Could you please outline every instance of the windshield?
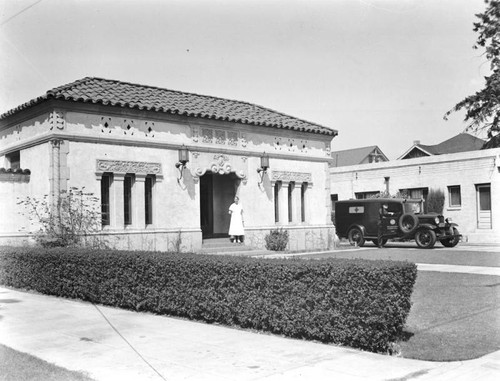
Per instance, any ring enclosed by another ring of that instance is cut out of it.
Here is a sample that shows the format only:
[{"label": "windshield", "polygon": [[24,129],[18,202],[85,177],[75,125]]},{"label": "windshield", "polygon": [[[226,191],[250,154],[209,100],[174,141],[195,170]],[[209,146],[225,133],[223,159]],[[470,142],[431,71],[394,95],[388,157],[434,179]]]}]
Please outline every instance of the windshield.
[{"label": "windshield", "polygon": [[418,214],[422,213],[421,208],[421,202],[417,201],[407,201],[404,205],[405,213]]}]

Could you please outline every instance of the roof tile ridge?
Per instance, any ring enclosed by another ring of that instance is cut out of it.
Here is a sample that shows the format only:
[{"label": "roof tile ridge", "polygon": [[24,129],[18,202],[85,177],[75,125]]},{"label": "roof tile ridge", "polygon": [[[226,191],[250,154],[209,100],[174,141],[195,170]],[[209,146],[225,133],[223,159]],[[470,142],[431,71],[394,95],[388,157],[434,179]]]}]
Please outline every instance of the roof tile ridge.
[{"label": "roof tile ridge", "polygon": [[60,88],[65,87],[74,86],[90,79],[108,82],[111,82],[119,84],[158,90],[181,94],[189,95],[223,101],[228,101],[238,103],[238,104],[261,108],[261,109],[306,123],[312,125],[334,131],[336,131],[335,129],[313,122],[284,113],[258,104],[247,101],[238,100],[230,98],[224,98],[216,96],[209,95],[192,92],[170,89],[168,88],[155,86],[118,80],[95,77],[86,77],[82,79],[69,84],[68,85],[59,87]]}]

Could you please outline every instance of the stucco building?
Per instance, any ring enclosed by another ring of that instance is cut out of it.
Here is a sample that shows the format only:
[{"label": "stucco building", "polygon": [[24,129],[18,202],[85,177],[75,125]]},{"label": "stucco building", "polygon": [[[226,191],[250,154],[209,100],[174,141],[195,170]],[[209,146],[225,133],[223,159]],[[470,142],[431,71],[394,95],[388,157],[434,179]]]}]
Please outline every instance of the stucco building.
[{"label": "stucco building", "polygon": [[444,209],[443,214],[458,224],[464,241],[479,243],[500,243],[500,148],[434,155],[401,160],[334,168],[330,168],[331,180],[331,201],[370,197],[382,191],[387,191],[391,194],[402,192],[413,198],[426,197],[430,189],[441,189],[445,195]]},{"label": "stucco building", "polygon": [[36,228],[19,210],[16,199],[26,196],[56,198],[59,193],[72,187],[85,189],[99,198],[102,217],[100,234],[112,247],[132,249],[170,250],[181,238],[183,251],[195,251],[201,247],[203,239],[226,236],[229,224],[228,208],[236,194],[244,207],[247,246],[264,247],[264,236],[273,228],[284,227],[290,232],[290,249],[323,249],[333,246],[334,228],[330,220],[330,181],[329,177],[330,145],[337,131],[253,104],[243,102],[97,78],[86,78],[51,90],[44,95],[5,113],[0,118],[0,153],[4,169],[0,175],[0,203],[2,210],[0,229],[0,243],[19,244],[29,240],[31,230]]}]

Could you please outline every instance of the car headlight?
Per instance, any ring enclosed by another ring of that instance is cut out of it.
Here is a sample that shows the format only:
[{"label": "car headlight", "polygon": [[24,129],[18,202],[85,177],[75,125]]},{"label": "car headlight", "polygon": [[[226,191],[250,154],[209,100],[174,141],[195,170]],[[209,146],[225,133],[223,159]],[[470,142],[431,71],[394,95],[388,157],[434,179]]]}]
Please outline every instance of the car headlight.
[{"label": "car headlight", "polygon": [[439,225],[440,221],[439,217],[436,216],[434,220],[437,225],[438,223]]},{"label": "car headlight", "polygon": [[452,218],[446,218],[446,222],[449,223],[453,222],[452,221]]}]

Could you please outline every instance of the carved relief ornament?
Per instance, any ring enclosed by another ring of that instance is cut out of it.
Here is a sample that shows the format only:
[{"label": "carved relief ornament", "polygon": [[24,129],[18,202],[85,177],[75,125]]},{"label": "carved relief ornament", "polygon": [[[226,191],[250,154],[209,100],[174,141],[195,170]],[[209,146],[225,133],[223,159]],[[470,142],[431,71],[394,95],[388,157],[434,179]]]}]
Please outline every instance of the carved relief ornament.
[{"label": "carved relief ornament", "polygon": [[109,160],[102,160],[98,159],[96,164],[97,172],[101,173],[105,172],[120,173],[130,173],[139,174],[154,175],[161,176],[162,172],[161,163],[141,162],[131,161]]},{"label": "carved relief ornament", "polygon": [[312,174],[310,173],[301,172],[285,171],[272,171],[272,181],[295,182],[300,182],[305,183],[303,182],[311,183],[312,181]]}]

